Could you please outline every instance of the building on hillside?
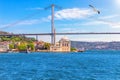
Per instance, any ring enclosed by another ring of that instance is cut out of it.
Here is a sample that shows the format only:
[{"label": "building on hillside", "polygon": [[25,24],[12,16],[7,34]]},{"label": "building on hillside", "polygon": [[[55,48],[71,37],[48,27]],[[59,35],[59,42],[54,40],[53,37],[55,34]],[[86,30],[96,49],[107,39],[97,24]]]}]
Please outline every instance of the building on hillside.
[{"label": "building on hillside", "polygon": [[35,50],[44,50],[44,46],[45,42],[43,41],[38,41],[40,42],[36,42],[35,46]]},{"label": "building on hillside", "polygon": [[66,37],[62,38],[59,42],[55,43],[55,45],[51,45],[50,47],[50,51],[53,52],[70,52],[71,46],[70,40]]},{"label": "building on hillside", "polygon": [[0,42],[0,52],[7,52],[9,48],[9,43],[7,42]]}]

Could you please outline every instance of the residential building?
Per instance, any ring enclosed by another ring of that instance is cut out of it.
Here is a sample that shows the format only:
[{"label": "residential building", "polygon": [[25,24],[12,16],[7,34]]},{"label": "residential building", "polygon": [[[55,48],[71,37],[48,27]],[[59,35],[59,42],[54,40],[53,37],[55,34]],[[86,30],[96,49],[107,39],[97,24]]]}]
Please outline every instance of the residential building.
[{"label": "residential building", "polygon": [[7,52],[9,48],[9,43],[7,42],[0,42],[0,52]]}]

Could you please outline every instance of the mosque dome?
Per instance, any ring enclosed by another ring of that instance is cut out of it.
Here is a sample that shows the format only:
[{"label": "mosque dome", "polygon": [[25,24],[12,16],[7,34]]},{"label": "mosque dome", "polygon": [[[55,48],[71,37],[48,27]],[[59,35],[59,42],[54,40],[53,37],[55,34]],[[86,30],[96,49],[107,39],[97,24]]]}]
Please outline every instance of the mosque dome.
[{"label": "mosque dome", "polygon": [[69,41],[69,39],[65,36],[60,39],[62,40]]}]

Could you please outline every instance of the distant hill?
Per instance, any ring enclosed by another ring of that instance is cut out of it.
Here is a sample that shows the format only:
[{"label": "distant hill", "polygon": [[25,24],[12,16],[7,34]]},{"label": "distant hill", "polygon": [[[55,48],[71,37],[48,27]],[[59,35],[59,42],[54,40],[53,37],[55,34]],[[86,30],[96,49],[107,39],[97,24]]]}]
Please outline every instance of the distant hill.
[{"label": "distant hill", "polygon": [[[18,36],[13,36],[9,35],[7,36],[0,36],[0,41],[35,41],[35,38],[28,37],[20,35]],[[3,32],[5,31],[0,31],[0,33],[1,35],[6,34],[12,34],[14,33]]]},{"label": "distant hill", "polygon": [[86,50],[120,50],[120,42],[89,42],[75,41],[71,41],[71,47],[73,47],[79,49],[83,49],[84,48]]},{"label": "distant hill", "polygon": [[0,34],[10,34],[10,33],[2,31],[0,31]]}]

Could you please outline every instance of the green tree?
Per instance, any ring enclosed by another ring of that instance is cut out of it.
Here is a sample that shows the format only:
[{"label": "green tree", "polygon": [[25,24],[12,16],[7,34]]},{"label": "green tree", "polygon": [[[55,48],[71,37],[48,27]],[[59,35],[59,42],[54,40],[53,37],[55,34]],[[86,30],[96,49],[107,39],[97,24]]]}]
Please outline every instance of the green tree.
[{"label": "green tree", "polygon": [[9,44],[9,49],[14,49],[15,47],[13,43],[11,44]]},{"label": "green tree", "polygon": [[46,49],[50,49],[50,43],[44,43],[44,48]]},{"label": "green tree", "polygon": [[24,41],[31,42],[35,41],[35,38],[28,38],[24,36],[2,36],[1,38],[0,36],[0,40],[3,41],[10,41],[15,42]]},{"label": "green tree", "polygon": [[28,43],[27,46],[28,50],[30,48],[33,52],[35,50],[34,43]]},{"label": "green tree", "polygon": [[22,44],[21,42],[19,46],[18,44],[18,49],[19,51],[23,51],[27,50],[27,44],[24,42],[22,42]]},{"label": "green tree", "polygon": [[21,38],[19,37],[13,36],[12,38],[11,36],[11,41],[18,41],[16,42],[21,41]]},{"label": "green tree", "polygon": [[11,39],[6,36],[2,36],[1,39],[3,41],[11,41],[9,40]]},{"label": "green tree", "polygon": [[72,47],[71,50],[72,51],[77,51],[77,49]]}]

